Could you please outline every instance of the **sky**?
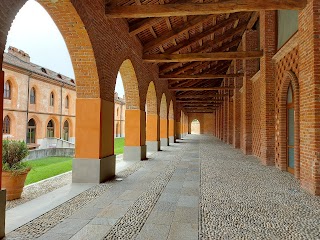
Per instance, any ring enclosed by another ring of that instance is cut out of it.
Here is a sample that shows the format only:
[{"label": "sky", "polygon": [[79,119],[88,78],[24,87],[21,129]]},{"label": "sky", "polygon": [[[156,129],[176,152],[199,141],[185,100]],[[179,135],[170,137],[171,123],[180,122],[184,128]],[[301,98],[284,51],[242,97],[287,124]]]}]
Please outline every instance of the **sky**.
[{"label": "sky", "polygon": [[[29,0],[21,9],[13,22],[8,35],[6,49],[10,46],[15,47],[29,54],[31,58],[31,62],[52,70],[72,78],[75,78],[71,60],[68,51],[67,47],[59,30],[50,16],[42,6],[33,0]],[[116,88],[116,90],[121,98],[124,94],[122,79],[118,73]]]}]

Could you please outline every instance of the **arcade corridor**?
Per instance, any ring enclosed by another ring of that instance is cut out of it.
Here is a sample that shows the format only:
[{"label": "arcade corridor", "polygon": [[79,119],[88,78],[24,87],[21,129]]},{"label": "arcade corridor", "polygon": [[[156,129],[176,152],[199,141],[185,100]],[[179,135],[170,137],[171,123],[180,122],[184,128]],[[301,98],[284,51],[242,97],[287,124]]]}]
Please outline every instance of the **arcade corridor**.
[{"label": "arcade corridor", "polygon": [[79,195],[12,232],[7,234],[7,239],[104,239],[209,239],[320,239],[319,229],[320,199],[305,192],[300,188],[297,180],[289,172],[282,172],[276,168],[263,166],[256,157],[246,156],[241,152],[211,136],[201,135],[188,135],[187,137],[167,147],[162,151],[152,154],[149,160],[135,163],[118,174],[116,180],[93,186]]}]

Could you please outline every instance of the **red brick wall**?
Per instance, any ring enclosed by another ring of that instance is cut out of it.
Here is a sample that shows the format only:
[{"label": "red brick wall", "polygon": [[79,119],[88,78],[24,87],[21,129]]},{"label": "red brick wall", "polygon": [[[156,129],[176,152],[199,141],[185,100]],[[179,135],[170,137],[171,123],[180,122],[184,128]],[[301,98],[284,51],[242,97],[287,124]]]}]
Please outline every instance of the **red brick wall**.
[{"label": "red brick wall", "polygon": [[252,83],[252,87],[253,91],[252,92],[252,99],[253,103],[252,108],[252,150],[253,155],[260,157],[261,155],[261,140],[260,142],[261,134],[261,129],[262,131],[261,122],[262,118],[261,113],[262,104],[261,99],[260,100],[262,91],[261,90],[262,80],[260,76],[260,72],[259,72],[251,79]]}]

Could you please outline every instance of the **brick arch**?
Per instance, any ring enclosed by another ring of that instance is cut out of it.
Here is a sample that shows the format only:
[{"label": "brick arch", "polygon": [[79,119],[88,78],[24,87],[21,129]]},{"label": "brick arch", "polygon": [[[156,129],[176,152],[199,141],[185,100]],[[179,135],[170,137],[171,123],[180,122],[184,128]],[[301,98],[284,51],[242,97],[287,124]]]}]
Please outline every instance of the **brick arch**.
[{"label": "brick arch", "polygon": [[287,158],[286,153],[287,149],[287,122],[286,118],[287,106],[287,93],[290,83],[291,83],[293,89],[294,99],[294,106],[295,112],[294,116],[295,138],[295,166],[294,173],[296,178],[300,178],[300,117],[299,94],[299,81],[296,75],[291,71],[285,71],[284,79],[280,87],[280,91],[278,111],[276,117],[276,161],[277,167],[284,171],[288,170],[287,169]]},{"label": "brick arch", "polygon": [[[93,48],[84,24],[72,3],[71,0],[60,0],[54,3],[47,0],[38,0],[37,2],[48,12],[59,29],[64,39],[70,55],[76,79],[77,98],[99,98],[100,94],[99,77]],[[28,0],[13,0],[8,4],[9,1],[0,1],[0,9],[7,9],[2,14],[3,18],[0,19],[1,30],[0,37],[0,49],[3,55],[5,47],[8,32],[15,17],[18,12]],[[2,56],[0,63],[2,63]]]},{"label": "brick arch", "polygon": [[140,109],[140,104],[139,89],[138,82],[135,71],[134,67],[130,59],[126,59],[121,65],[119,70],[123,83],[124,88],[126,105],[126,109]]},{"label": "brick arch", "polygon": [[189,124],[188,129],[190,129],[190,133],[192,133],[192,124],[194,120],[197,120],[199,124],[199,130],[198,134],[201,134],[202,133],[201,128],[202,126],[203,128],[203,126],[199,118],[195,117],[191,118],[188,118],[192,120],[189,120]]},{"label": "brick arch", "polygon": [[149,84],[146,99],[146,113],[148,114],[152,114],[156,115],[157,113],[157,98],[155,86],[153,81],[152,80]]},{"label": "brick arch", "polygon": [[171,99],[169,106],[169,119],[174,119],[174,111],[173,102]]},{"label": "brick arch", "polygon": [[75,135],[74,133],[73,124],[74,124],[71,118],[67,117],[65,119],[64,117],[62,124],[61,122],[62,126],[62,130],[64,126],[65,121],[66,122],[67,121],[69,125],[69,138],[72,137],[76,136]]},{"label": "brick arch", "polygon": [[161,98],[160,111],[160,118],[162,119],[166,119],[168,118],[167,103],[167,99],[165,94],[163,93]]}]

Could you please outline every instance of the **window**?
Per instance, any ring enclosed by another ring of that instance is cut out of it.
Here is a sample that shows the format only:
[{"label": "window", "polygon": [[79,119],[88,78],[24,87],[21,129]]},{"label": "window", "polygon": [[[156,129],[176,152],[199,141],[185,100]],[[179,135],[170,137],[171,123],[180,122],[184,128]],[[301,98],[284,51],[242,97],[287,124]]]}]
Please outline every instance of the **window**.
[{"label": "window", "polygon": [[27,140],[27,144],[36,143],[36,124],[34,120],[35,119],[30,119],[28,123]]},{"label": "window", "polygon": [[6,116],[3,121],[3,134],[10,134],[10,120],[9,116]]},{"label": "window", "polygon": [[295,10],[278,10],[278,49],[280,49],[294,34],[294,33],[298,31],[298,14],[299,12]]},{"label": "window", "polygon": [[55,93],[51,92],[50,97],[50,106],[54,106],[54,94]]},{"label": "window", "polygon": [[47,125],[47,137],[49,138],[54,137],[54,124],[52,120],[50,120]]},{"label": "window", "polygon": [[34,88],[31,88],[30,95],[30,104],[35,104],[36,100],[36,93]]},{"label": "window", "polygon": [[65,108],[68,109],[69,107],[69,98],[70,97],[66,96],[65,103]]},{"label": "window", "polygon": [[119,116],[119,106],[117,109],[117,116]]},{"label": "window", "polygon": [[69,140],[69,125],[68,121],[66,121],[64,122],[63,131],[64,129],[63,134],[63,139],[67,141]]},{"label": "window", "polygon": [[11,99],[11,85],[9,81],[6,81],[4,87],[4,99]]}]

